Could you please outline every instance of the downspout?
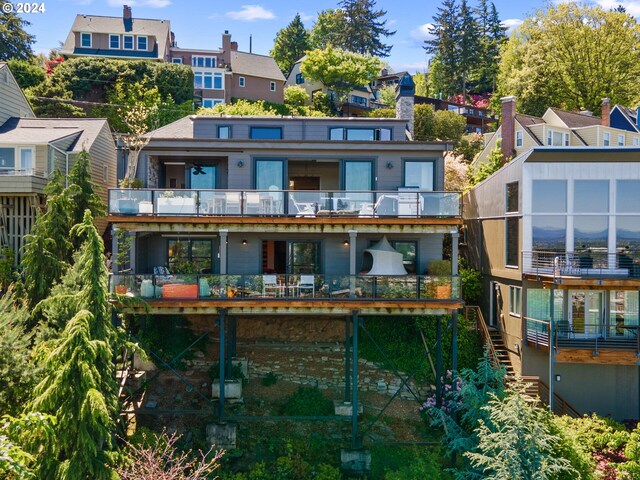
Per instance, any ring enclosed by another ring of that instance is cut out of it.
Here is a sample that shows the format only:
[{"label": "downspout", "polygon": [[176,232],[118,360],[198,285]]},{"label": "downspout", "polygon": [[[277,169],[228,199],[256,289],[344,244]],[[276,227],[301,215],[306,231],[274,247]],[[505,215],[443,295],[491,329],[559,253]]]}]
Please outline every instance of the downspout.
[{"label": "downspout", "polygon": [[64,155],[65,157],[65,188],[68,187],[69,162],[69,152],[63,150],[51,143],[49,143],[49,146],[58,152]]}]

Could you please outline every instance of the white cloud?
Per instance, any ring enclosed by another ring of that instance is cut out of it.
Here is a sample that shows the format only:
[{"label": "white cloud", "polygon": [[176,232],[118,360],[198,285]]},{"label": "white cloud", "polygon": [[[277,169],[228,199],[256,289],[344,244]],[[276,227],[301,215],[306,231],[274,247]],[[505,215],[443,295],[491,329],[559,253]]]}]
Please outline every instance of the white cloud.
[{"label": "white cloud", "polygon": [[302,21],[305,22],[309,22],[313,20],[315,20],[316,16],[315,14],[309,14],[302,12],[298,12]]},{"label": "white cloud", "polygon": [[523,19],[507,19],[503,21],[502,20],[502,25],[507,28],[507,35],[510,35],[513,31],[513,30],[519,26],[523,23]]},{"label": "white cloud", "polygon": [[234,20],[245,21],[268,20],[276,18],[273,12],[270,11],[259,5],[243,5],[239,11],[230,11],[226,13],[226,16]]},{"label": "white cloud", "polygon": [[[168,6],[171,4],[171,0],[108,0],[107,2],[110,7],[116,7],[124,5],[128,5],[132,7],[140,7],[163,8]],[[87,0],[80,0],[85,1]]]},{"label": "white cloud", "polygon": [[427,70],[427,61],[421,62],[423,63],[418,62],[408,63],[391,63],[392,70],[395,72],[407,71],[411,74],[418,73],[416,72],[422,73]]},{"label": "white cloud", "polygon": [[609,10],[614,9],[619,6],[624,7],[627,13],[635,17],[640,17],[640,1],[629,1],[621,0],[623,1],[607,0],[596,0],[596,3],[605,10]]},{"label": "white cloud", "polygon": [[430,29],[433,28],[433,24],[427,23],[419,26],[415,29],[411,30],[409,34],[412,40],[422,45],[425,40],[432,38],[432,36],[429,32]]}]

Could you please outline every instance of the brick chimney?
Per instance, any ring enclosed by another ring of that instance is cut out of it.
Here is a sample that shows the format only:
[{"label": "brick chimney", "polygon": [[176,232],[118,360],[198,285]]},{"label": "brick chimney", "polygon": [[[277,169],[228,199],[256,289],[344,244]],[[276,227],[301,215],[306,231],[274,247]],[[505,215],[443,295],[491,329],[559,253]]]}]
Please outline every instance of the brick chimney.
[{"label": "brick chimney", "polygon": [[171,31],[170,34],[170,47],[176,48],[175,47],[177,46],[175,40],[175,35],[173,31]]},{"label": "brick chimney", "polygon": [[123,19],[131,19],[132,17],[132,11],[131,7],[127,5],[123,5]]},{"label": "brick chimney", "polygon": [[227,29],[222,36],[222,58],[225,65],[231,65],[231,53],[230,53],[232,49],[231,44],[231,33],[230,35]]},{"label": "brick chimney", "polygon": [[609,98],[603,98],[602,100],[601,121],[601,125],[604,126],[609,127],[610,125],[610,113],[611,109],[610,100]]},{"label": "brick chimney", "polygon": [[238,42],[234,41],[233,41],[230,43],[231,51],[238,51]]},{"label": "brick chimney", "polygon": [[513,158],[515,146],[515,125],[516,103],[516,97],[514,96],[501,97],[502,107],[502,123],[501,127],[502,131],[502,151],[505,157]]}]

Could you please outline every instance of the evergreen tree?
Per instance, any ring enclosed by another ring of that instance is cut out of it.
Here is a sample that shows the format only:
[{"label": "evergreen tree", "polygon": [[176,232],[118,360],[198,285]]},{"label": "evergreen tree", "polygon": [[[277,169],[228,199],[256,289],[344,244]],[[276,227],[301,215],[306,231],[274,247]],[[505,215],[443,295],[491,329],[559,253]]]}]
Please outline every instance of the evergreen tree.
[{"label": "evergreen tree", "polygon": [[467,87],[467,83],[472,76],[475,68],[478,63],[478,53],[481,45],[480,34],[476,20],[471,9],[468,5],[466,0],[461,0],[459,12],[459,23],[460,27],[459,38],[458,71],[460,84],[463,96],[466,102]]},{"label": "evergreen tree", "polygon": [[0,14],[0,61],[4,61],[13,59],[24,60],[31,58],[33,55],[32,45],[35,41],[35,37],[26,33],[27,32],[23,29],[31,24],[24,20],[10,9],[10,13],[6,13],[5,8],[5,4],[12,4],[8,1],[0,1],[0,7],[3,11]]},{"label": "evergreen tree", "polygon": [[507,41],[506,32],[507,28],[503,26],[494,3],[492,1],[488,19],[487,30],[484,34],[485,43],[485,47],[483,51],[483,69],[481,74],[479,91],[494,91],[499,67],[501,46]]},{"label": "evergreen tree", "polygon": [[433,18],[433,24],[429,31],[432,38],[425,41],[425,49],[429,54],[433,54],[437,59],[438,66],[439,84],[442,90],[433,93],[441,93],[447,96],[456,93],[456,86],[458,75],[460,36],[459,8],[455,0],[444,0],[441,7],[438,7],[437,13]]},{"label": "evergreen tree", "polygon": [[388,57],[392,47],[381,42],[381,37],[389,37],[397,33],[386,28],[387,20],[381,20],[388,13],[382,9],[375,10],[376,0],[342,0],[339,4],[346,20],[341,42],[339,47],[357,53],[380,57]]},{"label": "evergreen tree", "polygon": [[110,478],[111,474],[107,467],[117,411],[117,390],[112,359],[113,353],[111,345],[115,337],[110,321],[107,297],[107,272],[103,262],[104,245],[94,225],[92,216],[87,209],[82,223],[72,228],[72,234],[84,240],[76,256],[76,262],[63,283],[55,288],[52,295],[42,302],[41,306],[48,320],[60,322],[60,318],[65,316],[69,319],[57,345],[48,356],[44,366],[48,375],[36,387],[32,409],[53,415],[56,419],[55,429],[57,437],[56,445],[47,457],[52,461],[42,463],[41,477],[71,480],[89,478]]},{"label": "evergreen tree", "polygon": [[282,71],[285,76],[287,76],[294,64],[304,56],[306,51],[311,49],[309,34],[306,30],[302,22],[299,14],[296,14],[292,22],[285,28],[279,30],[274,41],[274,46],[270,53]]},{"label": "evergreen tree", "polygon": [[90,171],[91,165],[89,154],[84,150],[79,155],[73,167],[69,173],[69,188],[67,194],[69,197],[69,204],[71,207],[71,225],[75,225],[81,223],[85,214],[85,210],[89,209],[93,218],[103,216],[106,212],[106,207],[100,198],[95,192],[95,184],[93,183]]},{"label": "evergreen tree", "polygon": [[320,12],[316,21],[310,33],[310,40],[311,48],[316,49],[322,49],[330,45],[337,47],[341,45],[343,32],[346,28],[346,18],[341,9],[328,9]]}]

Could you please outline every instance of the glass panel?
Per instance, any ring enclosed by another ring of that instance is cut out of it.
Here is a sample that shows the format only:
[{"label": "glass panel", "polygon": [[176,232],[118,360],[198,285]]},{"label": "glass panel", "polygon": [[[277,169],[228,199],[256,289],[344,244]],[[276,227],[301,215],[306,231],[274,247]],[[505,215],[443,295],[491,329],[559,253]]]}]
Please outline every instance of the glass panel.
[{"label": "glass panel", "polygon": [[31,170],[33,166],[33,150],[29,149],[21,149],[20,152],[21,162],[21,166],[19,167],[23,170]]},{"label": "glass panel", "polygon": [[198,72],[197,71],[194,75],[194,87],[195,89],[199,89],[203,88],[203,80],[202,73]]},{"label": "glass panel", "polygon": [[553,251],[564,251],[566,243],[566,218],[563,216],[532,216],[532,240],[533,250],[538,251],[542,250]]},{"label": "glass panel", "polygon": [[81,36],[81,46],[84,47],[91,47],[91,34],[87,33],[82,33]]},{"label": "glass panel", "polygon": [[639,303],[639,291],[610,291],[609,335],[610,336],[621,336],[635,338],[638,332],[636,328],[624,328],[627,327],[638,327]]},{"label": "glass panel", "polygon": [[603,292],[593,291],[573,291],[571,294],[571,318],[570,316],[571,329],[569,333],[577,337],[592,337],[598,335],[601,329],[602,319]]},{"label": "glass panel", "polygon": [[316,242],[290,242],[290,259],[289,272],[295,274],[308,274],[319,273],[319,244]]},{"label": "glass panel", "polygon": [[344,161],[345,175],[345,180],[344,189],[348,191],[368,191],[372,189],[373,171],[373,166],[371,162],[365,161]]},{"label": "glass panel", "polygon": [[416,274],[417,269],[416,256],[417,246],[417,242],[393,242],[394,248],[403,255],[403,264],[407,273],[412,274]]},{"label": "glass panel", "polygon": [[133,37],[131,36],[124,36],[123,39],[123,45],[124,49],[133,49]]},{"label": "glass panel", "polygon": [[119,36],[115,35],[111,35],[110,38],[110,48],[114,49],[118,49],[119,47]]},{"label": "glass panel", "polygon": [[519,212],[518,197],[518,182],[513,182],[506,185],[506,212]]},{"label": "glass panel", "polygon": [[618,216],[616,219],[616,246],[618,251],[627,251],[637,256],[640,251],[640,216]]},{"label": "glass panel", "polygon": [[583,213],[605,213],[609,211],[609,180],[576,180],[574,184],[574,212]]},{"label": "glass panel", "polygon": [[416,187],[422,190],[433,191],[433,184],[434,162],[430,161],[423,162],[415,161],[407,161],[405,164],[405,174],[404,183],[406,187]]},{"label": "glass panel", "polygon": [[195,166],[190,169],[191,189],[216,189],[216,166]]},{"label": "glass panel", "polygon": [[574,251],[579,252],[587,251],[588,252],[600,252],[606,254],[608,245],[608,216],[574,216]]},{"label": "glass panel", "polygon": [[536,213],[541,212],[567,212],[567,184],[565,180],[532,180],[532,212]]},{"label": "glass panel", "polygon": [[204,76],[204,88],[207,89],[212,89],[213,87],[212,79],[212,75],[209,73],[205,73]]},{"label": "glass panel", "polygon": [[362,141],[374,141],[374,129],[358,129],[348,128],[347,131],[347,140]]},{"label": "glass panel", "polygon": [[344,129],[342,128],[330,128],[330,140],[343,140],[344,138]]},{"label": "glass panel", "polygon": [[555,132],[554,130],[553,135],[553,142],[552,140],[553,146],[563,146],[563,133],[561,132]]},{"label": "glass panel", "polygon": [[0,167],[13,169],[15,165],[15,148],[0,148]]},{"label": "glass panel", "polygon": [[256,190],[284,190],[283,178],[284,166],[283,161],[279,160],[256,160]]},{"label": "glass panel", "polygon": [[147,50],[147,38],[145,37],[139,37],[137,38],[138,44],[138,50]]},{"label": "glass panel", "polygon": [[[550,293],[550,289],[539,289],[527,288],[527,317],[535,319],[549,321],[550,319],[550,307],[549,303]],[[564,317],[563,313],[564,295],[564,291],[560,290],[554,290],[554,321],[561,321]]]},{"label": "glass panel", "polygon": [[640,214],[640,180],[618,180],[616,183],[616,211],[619,213],[635,213]]},{"label": "glass panel", "polygon": [[282,129],[278,127],[251,127],[250,136],[251,139],[282,139]]},{"label": "glass panel", "polygon": [[219,126],[218,129],[218,138],[221,139],[227,139],[231,138],[230,131],[231,130],[229,126]]},{"label": "glass panel", "polygon": [[168,262],[168,266],[171,273],[184,273],[185,267],[188,262],[188,241],[172,240],[168,240],[168,250],[167,254]]},{"label": "glass panel", "polygon": [[212,240],[191,240],[191,261],[194,270],[198,273],[211,273],[212,263]]},{"label": "glass panel", "polygon": [[214,77],[214,88],[217,89],[222,89],[222,75],[220,74],[215,74]]}]

